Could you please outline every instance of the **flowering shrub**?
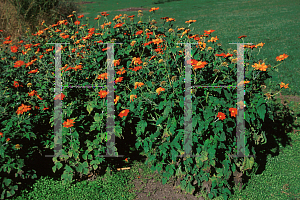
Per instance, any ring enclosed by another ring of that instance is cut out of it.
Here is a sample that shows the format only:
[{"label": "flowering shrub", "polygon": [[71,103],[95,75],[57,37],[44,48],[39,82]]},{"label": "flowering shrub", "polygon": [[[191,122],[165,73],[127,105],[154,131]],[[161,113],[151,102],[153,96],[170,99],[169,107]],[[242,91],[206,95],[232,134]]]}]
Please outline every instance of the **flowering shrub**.
[{"label": "flowering shrub", "polygon": [[[228,157],[236,153],[235,143],[239,139],[235,137],[236,118],[242,108],[245,112],[245,155],[255,155],[255,147],[265,140],[265,134],[260,129],[269,107],[265,98],[273,100],[272,95],[268,93],[264,95],[261,90],[261,86],[268,77],[268,71],[276,69],[263,61],[252,58],[255,47],[260,50],[264,43],[245,45],[245,81],[237,84],[237,51],[223,52],[217,36],[211,37],[215,30],[204,31],[204,35],[194,35],[188,34],[191,30],[187,28],[172,29],[172,23],[175,19],[167,17],[162,18],[168,24],[169,28],[155,26],[156,21],[142,22],[141,18],[143,14],[139,11],[140,22],[133,24],[134,16],[121,15],[113,17],[114,23],[108,21],[106,12],[100,13],[106,19],[99,29],[91,28],[86,30],[79,20],[75,22],[64,20],[37,32],[34,39],[30,39],[24,45],[5,46],[1,53],[1,100],[4,109],[1,121],[1,173],[11,175],[2,177],[2,197],[13,195],[17,187],[14,176],[26,177],[21,172],[25,161],[34,150],[36,146],[21,147],[32,140],[41,142],[45,148],[54,149],[54,131],[36,136],[32,128],[40,122],[49,120],[52,127],[54,124],[54,100],[62,100],[63,105],[62,152],[61,157],[53,157],[53,173],[63,168],[62,182],[72,181],[75,173],[87,175],[93,173],[100,164],[109,161],[103,157],[98,157],[106,151],[106,134],[104,125],[107,119],[107,96],[111,92],[105,89],[109,75],[106,64],[108,48],[104,43],[123,43],[114,45],[114,56],[113,65],[116,72],[114,81],[115,87],[114,108],[116,112],[115,123],[115,136],[120,138],[125,128],[125,120],[136,118],[140,120],[136,128],[137,134],[136,148],[143,148],[143,152],[148,158],[147,162],[154,164],[151,169],[160,171],[165,168],[163,184],[172,176],[184,177],[180,186],[189,193],[193,192],[196,184],[206,189],[210,198],[220,195],[226,197],[231,194],[230,181],[234,180],[236,184],[241,183],[241,175],[254,169],[255,163],[253,157]],[[191,50],[191,58],[186,63],[192,66],[191,80],[193,85],[215,86],[226,85],[245,85],[245,101],[236,103],[237,95],[235,88],[214,88],[200,87],[191,90],[191,95],[193,115],[192,121],[192,141],[184,141],[184,127],[185,78],[185,49],[177,43],[198,43]],[[63,90],[60,95],[54,96],[55,66],[53,61],[55,50],[54,45],[45,43],[63,43],[60,50],[62,67],[61,72]],[[193,144],[191,151],[195,157],[178,158],[185,153],[184,144]],[[150,130],[146,127],[154,121],[158,130]],[[279,62],[289,56],[284,54],[276,57]],[[11,43],[9,36],[3,44],[8,45]],[[288,84],[281,83],[279,88],[287,88]],[[185,22],[190,25],[197,20],[190,20]],[[34,176],[34,172],[26,172],[28,176]],[[83,86],[80,90],[70,86]],[[152,8],[150,12],[155,12],[159,8]],[[247,36],[240,36],[241,41]],[[26,156],[21,157],[20,151]]]}]

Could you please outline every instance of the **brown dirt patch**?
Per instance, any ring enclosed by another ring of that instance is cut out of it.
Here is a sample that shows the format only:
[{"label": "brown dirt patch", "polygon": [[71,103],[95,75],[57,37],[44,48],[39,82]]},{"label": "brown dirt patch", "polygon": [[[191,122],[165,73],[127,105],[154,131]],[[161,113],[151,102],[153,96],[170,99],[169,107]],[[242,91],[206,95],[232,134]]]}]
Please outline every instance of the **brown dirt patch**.
[{"label": "brown dirt patch", "polygon": [[145,8],[131,7],[129,8],[128,8],[117,10],[115,11],[132,11],[145,10],[151,10],[146,8]]},{"label": "brown dirt patch", "polygon": [[97,2],[73,2],[76,4],[88,4],[95,3]]}]

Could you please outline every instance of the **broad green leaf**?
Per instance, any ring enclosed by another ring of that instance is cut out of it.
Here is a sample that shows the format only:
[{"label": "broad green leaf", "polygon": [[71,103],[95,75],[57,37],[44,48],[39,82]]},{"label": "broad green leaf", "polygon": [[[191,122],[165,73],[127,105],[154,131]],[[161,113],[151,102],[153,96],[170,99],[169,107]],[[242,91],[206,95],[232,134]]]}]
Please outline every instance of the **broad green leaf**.
[{"label": "broad green leaf", "polygon": [[95,114],[94,118],[95,122],[100,122],[101,118],[99,114],[100,113],[95,113]]},{"label": "broad green leaf", "polygon": [[55,165],[56,165],[58,170],[62,167],[62,163],[58,161],[58,162],[55,163]]},{"label": "broad green leaf", "polygon": [[94,106],[90,104],[87,105],[87,110],[89,113],[90,115],[92,111],[94,107]]},{"label": "broad green leaf", "polygon": [[252,169],[252,167],[254,164],[254,158],[253,157],[247,158],[249,157],[244,158],[246,159],[243,165],[245,166],[244,169],[245,170]]},{"label": "broad green leaf", "polygon": [[200,160],[203,162],[207,160],[208,160],[208,155],[207,157],[208,153],[209,152],[203,151],[202,151],[201,155]]},{"label": "broad green leaf", "polygon": [[191,194],[195,191],[195,187],[191,185],[190,181],[187,185],[186,192],[187,190],[187,193]]}]

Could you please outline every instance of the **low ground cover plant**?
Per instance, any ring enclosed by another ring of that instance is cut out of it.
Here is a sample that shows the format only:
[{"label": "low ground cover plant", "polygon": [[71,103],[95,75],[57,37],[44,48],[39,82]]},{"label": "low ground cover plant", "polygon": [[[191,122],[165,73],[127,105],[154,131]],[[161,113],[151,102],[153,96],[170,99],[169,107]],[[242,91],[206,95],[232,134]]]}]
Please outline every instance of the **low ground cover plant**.
[{"label": "low ground cover plant", "polygon": [[[191,194],[197,186],[205,188],[210,198],[222,195],[225,199],[232,193],[232,182],[239,186],[243,175],[248,176],[255,172],[256,165],[253,157],[234,158],[227,156],[236,154],[237,150],[235,145],[240,138],[235,138],[236,116],[244,109],[245,115],[245,155],[255,155],[255,147],[266,142],[266,135],[261,129],[264,120],[268,117],[272,118],[272,102],[274,94],[270,93],[262,94],[262,88],[270,70],[277,70],[276,66],[272,67],[263,60],[254,58],[254,53],[258,56],[264,43],[253,45],[245,45],[245,77],[243,82],[237,82],[237,50],[225,52],[221,47],[218,36],[212,36],[216,30],[205,30],[203,35],[191,35],[189,27],[197,20],[188,20],[186,28],[173,28],[172,23],[175,19],[167,17],[162,18],[167,27],[156,27],[154,18],[147,23],[142,21],[143,13],[138,11],[139,22],[135,23],[134,16],[120,15],[113,18],[113,23],[107,19],[108,14],[104,12],[97,16],[99,29],[89,28],[84,25],[80,26],[83,15],[78,16],[76,21],[63,20],[36,33],[34,38],[28,37],[28,41],[20,41],[20,45],[9,46],[11,38],[7,37],[1,52],[1,61],[1,104],[4,109],[1,118],[1,173],[6,175],[1,177],[2,189],[1,198],[12,196],[17,188],[18,178],[35,178],[35,171],[23,171],[24,163],[35,150],[55,149],[54,131],[50,129],[48,135],[36,134],[33,130],[37,124],[50,123],[53,128],[55,120],[52,112],[57,112],[53,102],[61,99],[63,104],[62,155],[68,158],[54,157],[53,172],[61,173],[62,183],[71,183],[75,175],[87,176],[98,170],[100,166],[109,161],[104,157],[99,157],[107,152],[106,142],[111,139],[106,130],[108,96],[112,94],[105,88],[108,82],[114,82],[115,136],[120,138],[126,130],[125,123],[137,119],[136,129],[137,135],[136,148],[141,149],[148,158],[146,162],[152,164],[152,170],[161,171],[165,169],[163,184],[172,176],[184,178],[179,186]],[[184,104],[192,98],[192,140],[188,140],[184,132]],[[211,85],[217,87],[188,89],[189,93],[185,98],[185,81],[186,65],[191,65],[191,85]],[[245,85],[245,102],[236,102],[236,88],[216,88],[221,85]],[[58,95],[53,91],[56,74],[62,77],[63,92]],[[197,43],[191,50],[191,59],[187,60],[185,46],[176,43]],[[114,60],[109,62],[113,65],[115,73],[111,73],[107,66],[107,54],[111,54],[114,49]],[[61,54],[61,70],[56,72],[55,67],[56,50]],[[201,157],[176,157],[185,154],[186,150],[191,150],[192,154]],[[289,56],[285,54],[276,56],[279,63]],[[277,83],[279,88],[288,88],[289,83]],[[62,43],[61,49],[56,49],[55,45],[46,43]],[[194,144],[191,149],[186,149],[186,144]],[[155,13],[159,8],[152,8],[149,12]],[[102,43],[117,43],[109,47]],[[100,25],[100,18],[104,18],[104,23]],[[241,42],[247,36],[239,36]],[[73,88],[69,86],[82,86],[82,88]]]}]

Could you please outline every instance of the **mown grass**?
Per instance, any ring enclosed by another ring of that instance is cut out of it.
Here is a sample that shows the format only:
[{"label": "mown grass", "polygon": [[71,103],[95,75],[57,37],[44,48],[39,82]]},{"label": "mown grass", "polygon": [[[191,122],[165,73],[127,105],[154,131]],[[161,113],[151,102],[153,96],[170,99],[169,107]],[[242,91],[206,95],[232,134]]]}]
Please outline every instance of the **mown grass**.
[{"label": "mown grass", "polygon": [[[68,6],[64,3],[47,10],[41,11],[32,5],[34,9],[29,10],[30,1],[14,1],[18,2],[24,2],[26,6],[19,11],[22,15],[11,5],[6,4],[1,0],[1,10],[4,6],[7,10],[1,14],[0,28],[5,30],[4,37],[11,35],[14,39],[24,35],[29,23],[31,32],[36,32],[35,26],[39,24],[43,18],[47,24],[54,24],[59,19],[64,19],[76,9],[78,14],[86,12],[85,17],[90,17],[89,22],[92,26],[97,24],[95,17],[105,10],[110,14],[109,18],[124,13],[116,10],[132,7],[141,7],[146,8],[157,7],[161,8],[155,15],[158,27],[164,25],[159,18],[168,16],[176,19],[176,26],[182,27],[188,19],[197,20],[197,25],[192,28],[193,33],[201,33],[205,30],[214,30],[225,49],[237,47],[228,43],[238,42],[237,36],[247,35],[245,42],[254,43],[265,42],[262,53],[272,67],[277,64],[275,57],[284,53],[290,56],[279,68],[279,73],[270,74],[275,76],[265,83],[267,88],[271,88],[274,93],[279,90],[277,83],[283,82],[289,84],[289,89],[281,91],[283,95],[287,94],[299,96],[299,68],[297,68],[300,59],[298,55],[298,45],[300,38],[298,21],[296,21],[300,6],[299,2],[295,0],[287,1],[274,0],[268,1],[228,1],[224,0],[215,2],[200,0],[171,1],[153,0],[138,1],[134,0],[128,1],[105,1],[95,0],[95,4],[85,4],[80,12],[74,5]],[[132,182],[137,179],[138,167],[143,169],[143,177],[149,177],[153,174],[149,168],[140,162],[133,162],[130,170],[126,170],[107,174],[94,181],[82,181],[70,186],[63,186],[59,180],[50,179],[46,177],[40,179],[30,188],[23,190],[21,195],[14,199],[135,199]],[[268,155],[265,169],[261,173],[251,177],[246,187],[240,192],[236,192],[230,199],[300,199],[300,190],[299,186],[300,178],[300,159],[299,155],[300,149],[299,134],[288,133],[292,140],[291,145],[270,149],[275,155]],[[292,107],[295,114],[300,115],[299,102],[295,102]],[[152,14],[145,10],[143,19],[148,19]],[[125,12],[129,15],[136,15],[137,11]],[[160,182],[160,176],[152,176]],[[24,16],[28,9],[27,16]]]}]

